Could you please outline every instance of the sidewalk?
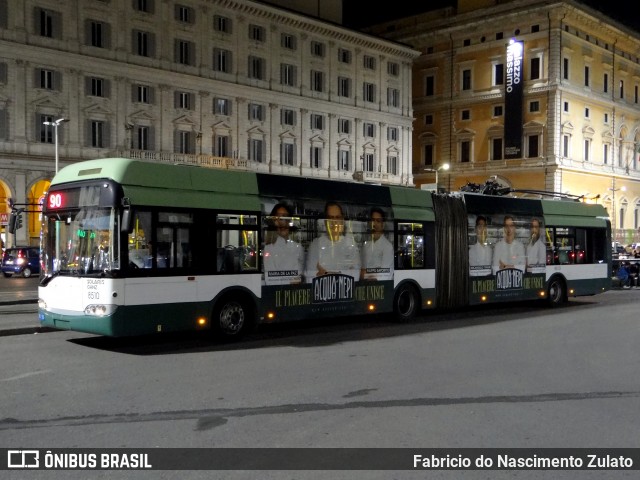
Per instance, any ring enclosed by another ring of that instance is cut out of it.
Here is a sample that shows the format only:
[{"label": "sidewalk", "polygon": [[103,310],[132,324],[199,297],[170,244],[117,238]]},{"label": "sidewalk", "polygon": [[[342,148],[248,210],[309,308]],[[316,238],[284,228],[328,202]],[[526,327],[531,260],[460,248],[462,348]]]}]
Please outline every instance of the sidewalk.
[{"label": "sidewalk", "polygon": [[[21,292],[17,293],[5,292],[0,292],[0,336],[16,335],[34,333],[42,333],[54,330],[41,327],[38,318],[37,292]],[[26,323],[23,317],[25,314],[29,315],[29,319]]]}]

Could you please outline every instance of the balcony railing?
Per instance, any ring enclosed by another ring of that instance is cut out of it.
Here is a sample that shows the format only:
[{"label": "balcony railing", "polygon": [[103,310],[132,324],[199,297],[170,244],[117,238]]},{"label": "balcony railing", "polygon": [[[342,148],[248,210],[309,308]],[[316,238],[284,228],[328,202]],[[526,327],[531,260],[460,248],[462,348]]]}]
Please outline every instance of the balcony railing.
[{"label": "balcony railing", "polygon": [[139,150],[119,150],[117,155],[122,157],[142,160],[156,163],[177,164],[182,164],[206,167],[210,168],[240,170],[248,170],[247,160],[238,158],[224,157],[202,154],[186,154],[166,152]]}]

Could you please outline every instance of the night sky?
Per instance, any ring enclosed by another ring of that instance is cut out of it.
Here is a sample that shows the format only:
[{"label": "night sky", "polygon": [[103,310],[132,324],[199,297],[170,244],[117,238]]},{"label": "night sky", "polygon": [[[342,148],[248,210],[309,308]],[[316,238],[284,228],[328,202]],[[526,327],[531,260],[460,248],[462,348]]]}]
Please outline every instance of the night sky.
[{"label": "night sky", "polygon": [[[395,19],[413,15],[421,12],[455,5],[457,0],[393,0],[388,3],[389,7],[379,8],[374,8],[371,0],[343,0],[343,24],[351,28],[358,28]],[[631,11],[633,2],[628,0],[584,0],[580,2],[594,9],[601,11],[610,17],[634,29],[640,33],[640,16]]]}]

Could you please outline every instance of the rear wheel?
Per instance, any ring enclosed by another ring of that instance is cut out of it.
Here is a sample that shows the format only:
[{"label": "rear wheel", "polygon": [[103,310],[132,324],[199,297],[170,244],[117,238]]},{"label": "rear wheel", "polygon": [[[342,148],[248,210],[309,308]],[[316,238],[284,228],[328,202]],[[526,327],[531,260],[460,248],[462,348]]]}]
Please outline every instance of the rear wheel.
[{"label": "rear wheel", "polygon": [[564,282],[561,278],[557,277],[553,277],[549,283],[547,295],[547,300],[550,306],[554,307],[563,304],[566,300],[566,288]]},{"label": "rear wheel", "polygon": [[32,275],[32,271],[29,267],[25,267],[22,273],[22,274],[24,278],[28,278]]},{"label": "rear wheel", "polygon": [[214,310],[212,320],[212,326],[218,337],[224,340],[235,340],[240,338],[249,330],[254,326],[254,314],[248,300],[239,296],[230,296],[222,299],[218,302]]},{"label": "rear wheel", "polygon": [[404,321],[408,321],[416,317],[420,310],[420,302],[418,293],[413,286],[406,284],[399,287],[394,298],[394,315],[396,320],[404,322]]},{"label": "rear wheel", "polygon": [[7,272],[3,272],[3,275],[8,278],[9,277],[13,276],[12,275],[12,274]]}]

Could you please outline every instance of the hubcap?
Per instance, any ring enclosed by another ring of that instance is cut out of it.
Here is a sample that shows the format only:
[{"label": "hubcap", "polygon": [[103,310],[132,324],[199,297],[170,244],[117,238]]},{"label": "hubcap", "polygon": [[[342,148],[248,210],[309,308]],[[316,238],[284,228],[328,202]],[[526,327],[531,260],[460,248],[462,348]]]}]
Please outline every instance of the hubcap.
[{"label": "hubcap", "polygon": [[244,310],[240,304],[234,302],[225,304],[220,313],[219,324],[222,331],[227,334],[233,335],[238,333],[244,325],[245,317]]}]

